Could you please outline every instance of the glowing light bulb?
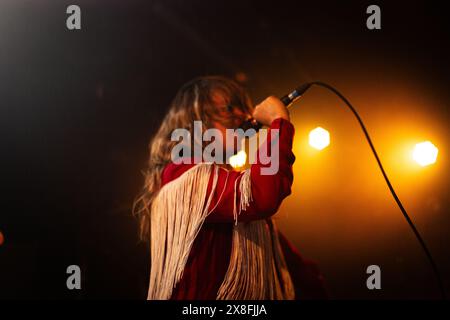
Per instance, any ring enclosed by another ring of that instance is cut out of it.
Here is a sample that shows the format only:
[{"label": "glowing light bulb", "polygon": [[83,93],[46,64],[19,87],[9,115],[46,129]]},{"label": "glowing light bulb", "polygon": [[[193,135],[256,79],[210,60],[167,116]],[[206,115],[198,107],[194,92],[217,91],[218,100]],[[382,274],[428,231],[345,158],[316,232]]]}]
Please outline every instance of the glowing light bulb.
[{"label": "glowing light bulb", "polygon": [[229,159],[230,165],[234,168],[239,168],[244,166],[246,162],[247,156],[245,151],[241,150],[236,154],[230,157]]},{"label": "glowing light bulb", "polygon": [[309,133],[309,143],[312,147],[316,149],[321,150],[328,146],[330,143],[330,135],[328,131],[320,127],[318,127],[314,129]]},{"label": "glowing light bulb", "polygon": [[438,152],[438,148],[435,146],[429,141],[427,141],[416,144],[413,151],[413,158],[418,164],[422,166],[426,166],[435,163],[437,158]]}]

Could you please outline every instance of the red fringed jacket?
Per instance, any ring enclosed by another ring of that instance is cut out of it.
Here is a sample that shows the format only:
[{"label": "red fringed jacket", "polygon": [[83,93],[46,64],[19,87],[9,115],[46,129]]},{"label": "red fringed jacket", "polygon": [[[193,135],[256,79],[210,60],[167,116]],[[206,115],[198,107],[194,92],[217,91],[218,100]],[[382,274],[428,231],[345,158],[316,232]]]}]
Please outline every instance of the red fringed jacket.
[{"label": "red fringed jacket", "polygon": [[[217,206],[206,219],[192,246],[181,280],[173,291],[171,299],[200,300],[215,300],[219,288],[223,281],[228,267],[232,241],[232,229],[235,222],[233,215],[234,191],[235,182],[239,177],[239,173],[231,171],[228,176],[225,170],[219,170],[217,187],[210,206]],[[279,171],[274,175],[260,175],[260,168],[264,166],[258,162],[251,166],[251,179],[253,200],[248,208],[239,215],[238,221],[248,221],[268,218],[276,213],[283,199],[291,193],[291,187],[293,180],[292,165],[295,159],[292,149],[294,126],[288,121],[280,118],[273,121],[270,128],[279,130]],[[280,242],[295,289],[296,299],[322,299],[327,298],[327,294],[322,277],[315,263],[302,257],[296,248],[280,233]],[[196,164],[175,164],[171,163],[164,168],[161,181],[163,185],[175,179]],[[213,181],[210,178],[209,192]]]}]

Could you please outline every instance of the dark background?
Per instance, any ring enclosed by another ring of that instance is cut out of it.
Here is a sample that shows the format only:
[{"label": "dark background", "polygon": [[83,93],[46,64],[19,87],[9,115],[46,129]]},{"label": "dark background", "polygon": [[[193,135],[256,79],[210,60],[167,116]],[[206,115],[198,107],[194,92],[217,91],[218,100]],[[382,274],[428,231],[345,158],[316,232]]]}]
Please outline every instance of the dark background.
[{"label": "dark background", "polygon": [[[427,187],[427,197],[421,198],[408,191],[403,192],[404,200],[432,201],[434,212],[429,219],[413,214],[439,265],[448,291],[450,287],[450,262],[448,254],[450,220],[448,208],[448,171],[445,166],[448,133],[450,57],[448,14],[440,3],[413,1],[377,2],[382,11],[382,30],[369,31],[366,27],[366,8],[373,2],[313,1],[75,1],[6,1],[0,3],[0,98],[1,194],[0,229],[6,240],[0,248],[0,296],[6,298],[145,298],[148,269],[148,250],[137,242],[136,223],[130,213],[131,203],[144,182],[140,171],[145,167],[149,139],[158,126],[171,99],[182,84],[198,75],[221,74],[237,79],[249,89],[256,102],[270,94],[281,96],[304,81],[321,80],[336,85],[354,102],[380,145],[390,138],[380,133],[402,119],[420,122],[422,114],[440,142],[441,165],[433,172]],[[429,266],[382,182],[372,161],[369,166],[391,210],[389,217],[369,213],[382,211],[376,198],[361,212],[339,196],[341,202],[309,197],[316,204],[314,216],[307,210],[295,213],[295,192],[286,208],[304,227],[303,232],[297,232],[293,223],[284,226],[285,233],[307,256],[317,260],[326,277],[332,296],[339,299],[358,298],[436,298],[438,294]],[[368,149],[350,114],[342,112],[337,115],[324,108],[330,100],[320,101],[321,90],[314,89],[309,102],[322,107],[299,110],[295,119],[327,119],[329,125],[336,119],[344,127],[344,119],[356,127],[349,133],[368,153]],[[365,286],[365,267],[370,264],[380,264],[383,271],[383,290],[370,292]],[[71,264],[80,265],[83,274],[82,291],[69,291],[66,287],[66,267]],[[68,31],[65,24],[69,4],[79,4],[82,12],[82,30]],[[320,180],[311,173],[299,182],[311,187]],[[349,161],[342,156],[341,182],[353,172],[342,163]],[[371,219],[360,221],[350,214],[358,211],[358,217],[368,214]],[[408,208],[428,212],[430,208],[411,204]],[[401,100],[401,106],[385,103],[396,98]],[[423,101],[418,105],[405,104],[404,101]],[[394,217],[396,228],[391,228],[390,214]],[[300,153],[296,162],[306,165]],[[370,190],[371,179],[362,181]]]}]

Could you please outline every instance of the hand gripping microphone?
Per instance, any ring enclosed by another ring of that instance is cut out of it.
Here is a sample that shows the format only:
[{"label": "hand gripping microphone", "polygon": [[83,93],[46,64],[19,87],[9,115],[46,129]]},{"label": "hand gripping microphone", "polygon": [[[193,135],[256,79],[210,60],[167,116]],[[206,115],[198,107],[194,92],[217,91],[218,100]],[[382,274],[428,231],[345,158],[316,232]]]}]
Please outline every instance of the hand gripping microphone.
[{"label": "hand gripping microphone", "polygon": [[[306,83],[294,89],[291,93],[290,93],[286,95],[281,98],[280,99],[286,107],[288,107],[294,102],[298,99],[311,87],[313,83]],[[251,118],[247,120],[240,126],[244,131],[251,128],[258,130],[263,126],[254,119],[255,118]]]}]

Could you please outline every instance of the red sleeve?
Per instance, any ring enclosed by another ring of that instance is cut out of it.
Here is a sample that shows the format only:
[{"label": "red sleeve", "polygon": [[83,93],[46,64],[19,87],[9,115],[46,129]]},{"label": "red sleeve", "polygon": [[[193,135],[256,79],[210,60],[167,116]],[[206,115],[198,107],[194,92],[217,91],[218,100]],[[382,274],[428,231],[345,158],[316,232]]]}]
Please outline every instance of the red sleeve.
[{"label": "red sleeve", "polygon": [[[292,165],[295,160],[295,156],[292,152],[292,145],[294,133],[294,127],[289,121],[279,118],[272,122],[270,129],[279,129],[279,134],[278,139],[271,141],[269,132],[266,143],[269,147],[269,155],[272,146],[278,143],[279,149],[279,162],[278,169],[274,175],[265,175],[261,174],[261,168],[270,167],[270,164],[262,164],[258,156],[256,163],[252,165],[250,174],[252,194],[253,199],[248,207],[239,214],[238,221],[249,221],[253,220],[264,219],[276,213],[283,199],[291,193],[291,187],[293,180]],[[235,182],[238,186],[243,173],[219,168],[217,186],[210,207],[214,209],[206,219],[206,223],[223,222],[234,222],[233,210],[234,206]],[[194,166],[196,164],[175,164],[171,163],[164,169],[162,177],[162,185],[178,177],[183,173]],[[239,187],[237,187],[236,194],[236,207],[240,202],[240,196]],[[213,173],[210,179],[208,189],[208,193],[212,188]]]}]

